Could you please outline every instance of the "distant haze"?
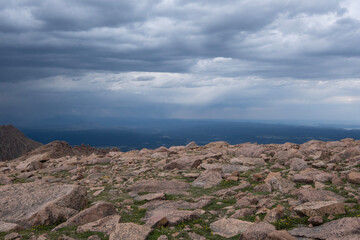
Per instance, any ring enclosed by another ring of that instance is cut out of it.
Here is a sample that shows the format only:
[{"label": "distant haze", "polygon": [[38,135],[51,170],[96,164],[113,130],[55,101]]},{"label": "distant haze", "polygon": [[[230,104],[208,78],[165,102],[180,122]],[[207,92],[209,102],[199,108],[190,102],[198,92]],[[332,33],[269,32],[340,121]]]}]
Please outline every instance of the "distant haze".
[{"label": "distant haze", "polygon": [[83,0],[13,0],[0,2],[0,124],[12,123],[18,126],[33,126],[41,124],[55,125],[62,121],[64,125],[95,126],[98,122],[114,124],[121,119],[226,119],[259,121],[360,124],[360,1],[356,0],[269,0],[225,0],[221,1],[155,0],[138,1],[110,0],[105,1]]}]

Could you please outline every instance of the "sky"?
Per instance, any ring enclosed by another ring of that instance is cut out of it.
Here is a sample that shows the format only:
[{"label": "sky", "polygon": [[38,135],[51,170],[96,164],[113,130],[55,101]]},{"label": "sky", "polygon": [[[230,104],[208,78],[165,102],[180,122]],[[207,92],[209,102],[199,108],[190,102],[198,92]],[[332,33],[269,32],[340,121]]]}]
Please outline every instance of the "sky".
[{"label": "sky", "polygon": [[0,2],[0,123],[30,124],[58,119],[85,119],[89,121],[100,118],[119,119],[136,118],[173,119],[215,119],[329,122],[360,123],[360,1],[356,0],[237,0],[196,0],[139,0],[135,1],[115,0],[13,0]]}]

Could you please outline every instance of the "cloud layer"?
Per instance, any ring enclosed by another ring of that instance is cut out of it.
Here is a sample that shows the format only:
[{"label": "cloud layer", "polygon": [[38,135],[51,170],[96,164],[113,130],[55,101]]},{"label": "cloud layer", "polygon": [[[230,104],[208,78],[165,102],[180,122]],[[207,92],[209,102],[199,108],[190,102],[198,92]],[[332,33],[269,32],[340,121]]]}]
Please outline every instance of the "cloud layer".
[{"label": "cloud layer", "polygon": [[336,120],[343,121],[360,119],[360,44],[360,3],[355,0],[321,0],[317,1],[273,0],[212,1],[162,0],[140,1],[50,0],[46,1],[28,0],[15,0],[0,2],[0,110],[7,115],[0,117],[1,121],[19,121],[25,113],[32,120],[63,116],[93,116],[100,115],[112,117],[209,118],[308,120]]}]

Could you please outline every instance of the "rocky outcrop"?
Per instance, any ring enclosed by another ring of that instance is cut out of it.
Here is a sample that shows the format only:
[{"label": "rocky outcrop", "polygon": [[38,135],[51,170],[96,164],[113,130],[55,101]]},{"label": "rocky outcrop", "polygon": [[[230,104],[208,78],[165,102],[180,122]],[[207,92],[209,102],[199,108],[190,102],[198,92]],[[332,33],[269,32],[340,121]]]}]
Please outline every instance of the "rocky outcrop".
[{"label": "rocky outcrop", "polygon": [[0,220],[9,223],[15,223],[25,227],[37,225],[49,225],[59,221],[63,221],[73,215],[86,206],[87,200],[86,189],[83,187],[72,185],[48,184],[36,182],[37,183],[32,183],[11,185],[7,185],[0,187]]},{"label": "rocky outcrop", "polygon": [[359,239],[360,235],[360,218],[344,218],[342,219],[336,220],[322,225],[317,227],[311,228],[302,227],[300,228],[296,228],[290,231],[290,234],[296,237],[304,237],[312,239],[318,239],[322,240],[329,239],[346,239],[347,235],[353,237],[352,239]]},{"label": "rocky outcrop", "polygon": [[13,126],[11,125],[0,126],[0,161],[11,160],[19,157],[41,146],[42,144],[35,141],[26,137],[23,133]]}]

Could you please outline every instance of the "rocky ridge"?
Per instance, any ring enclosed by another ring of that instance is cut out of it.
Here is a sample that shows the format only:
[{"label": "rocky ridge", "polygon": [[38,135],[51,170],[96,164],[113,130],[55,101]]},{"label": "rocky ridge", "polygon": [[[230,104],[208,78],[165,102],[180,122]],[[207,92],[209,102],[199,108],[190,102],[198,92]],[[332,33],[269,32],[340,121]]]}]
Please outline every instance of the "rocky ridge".
[{"label": "rocky ridge", "polygon": [[63,142],[53,142],[14,160],[0,162],[0,239],[174,239],[262,239],[266,240],[285,239],[311,240],[328,239],[360,239],[360,140],[344,139],[340,141],[325,142],[312,140],[303,144],[288,143],[263,145],[248,143],[233,145],[223,142],[214,142],[200,147],[193,142],[185,146],[162,147],[152,150],[146,149],[123,152],[116,150],[98,150],[87,147],[74,148]]},{"label": "rocky ridge", "polygon": [[20,131],[12,125],[0,125],[0,161],[11,160],[21,156],[24,154],[29,152],[41,146],[42,144],[32,140],[28,138]]}]

